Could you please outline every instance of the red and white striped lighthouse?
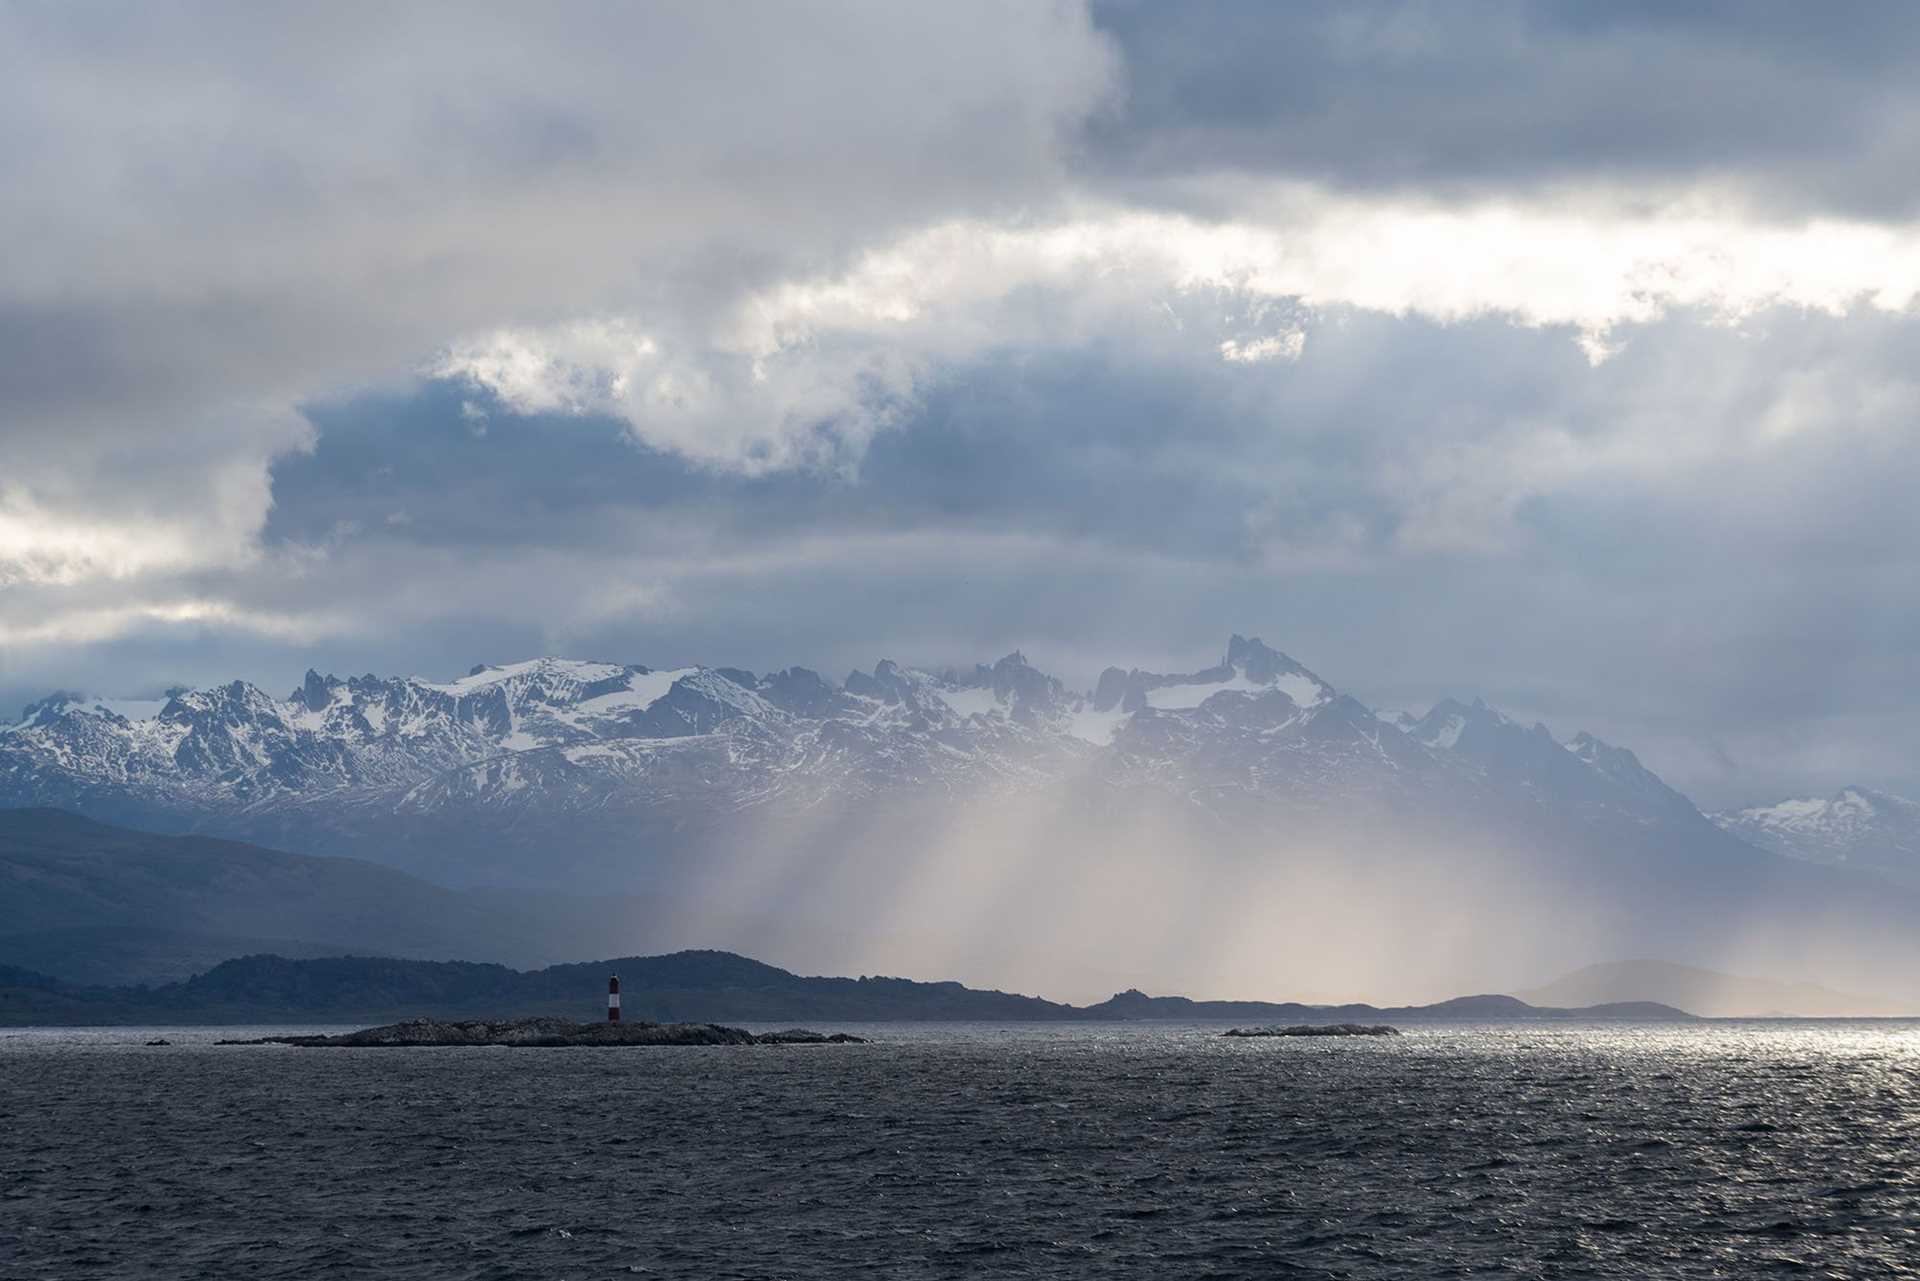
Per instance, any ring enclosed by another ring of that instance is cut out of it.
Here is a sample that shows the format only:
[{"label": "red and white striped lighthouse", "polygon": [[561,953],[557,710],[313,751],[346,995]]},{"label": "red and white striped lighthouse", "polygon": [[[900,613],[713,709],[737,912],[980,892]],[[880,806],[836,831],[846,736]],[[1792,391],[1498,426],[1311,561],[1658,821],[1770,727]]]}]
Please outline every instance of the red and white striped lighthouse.
[{"label": "red and white striped lighthouse", "polygon": [[620,1022],[620,1009],[619,978],[615,974],[609,978],[607,1005],[607,1021],[615,1023]]}]

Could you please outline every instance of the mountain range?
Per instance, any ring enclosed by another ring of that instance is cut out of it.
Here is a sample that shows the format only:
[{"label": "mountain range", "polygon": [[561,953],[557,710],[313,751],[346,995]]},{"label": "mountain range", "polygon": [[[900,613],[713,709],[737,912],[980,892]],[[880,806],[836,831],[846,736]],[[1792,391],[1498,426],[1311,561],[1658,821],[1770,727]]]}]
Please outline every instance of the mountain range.
[{"label": "mountain range", "polygon": [[[1915,949],[1920,897],[1829,859],[1820,865],[1755,844],[1740,824],[1710,819],[1623,749],[1581,732],[1564,743],[1479,701],[1442,700],[1423,716],[1377,713],[1262,641],[1233,636],[1218,665],[1185,674],[1107,668],[1090,691],[1074,691],[1016,653],[970,669],[922,671],[887,661],[836,682],[801,667],[766,673],[546,658],[474,669],[455,680],[309,674],[281,699],[243,681],[137,703],[52,694],[0,732],[0,806],[57,806],[108,821],[362,859],[457,888],[582,893],[630,904],[629,918],[703,940],[767,941],[829,964],[878,955],[1019,977],[1025,955],[1066,942],[1091,984],[1117,975],[1122,950],[1188,986],[1221,982],[1254,966],[1348,987],[1411,973],[1454,989],[1527,967],[1565,969],[1603,955],[1650,953],[1820,976],[1858,991]],[[1770,949],[1759,963],[1729,954],[1758,938]]]},{"label": "mountain range", "polygon": [[1920,802],[1860,786],[1849,786],[1829,797],[1791,798],[1769,805],[1722,812],[1711,816],[1725,831],[1759,847],[1811,862],[1870,872],[1910,886],[1920,886]]},{"label": "mountain range", "polygon": [[453,681],[316,674],[280,700],[243,681],[146,702],[102,701],[59,692],[31,705],[0,736],[0,804],[55,806],[110,820],[271,841],[281,847],[431,867],[450,883],[553,881],[533,848],[551,832],[588,845],[615,822],[646,828],[753,809],[805,808],[898,793],[1028,792],[1091,776],[1103,785],[1168,791],[1208,814],[1241,819],[1265,809],[1511,810],[1510,819],[1679,838],[1726,852],[1737,846],[1626,751],[1581,733],[1563,746],[1542,725],[1520,726],[1484,703],[1439,702],[1425,717],[1382,717],[1258,640],[1233,637],[1219,666],[1173,676],[1108,668],[1090,693],[1074,693],[1015,653],[968,671],[922,672],[887,661],[836,684],[800,667],[760,676],[731,667],[675,669],[548,658],[474,670]]}]

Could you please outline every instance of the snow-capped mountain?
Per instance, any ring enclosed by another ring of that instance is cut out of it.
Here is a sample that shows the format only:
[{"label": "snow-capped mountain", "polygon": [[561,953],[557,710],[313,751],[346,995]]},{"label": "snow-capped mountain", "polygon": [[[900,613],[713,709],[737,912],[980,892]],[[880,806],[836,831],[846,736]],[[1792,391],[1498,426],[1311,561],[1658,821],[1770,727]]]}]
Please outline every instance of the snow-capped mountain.
[{"label": "snow-capped mountain", "polygon": [[1858,786],[1849,786],[1829,797],[1790,798],[1771,805],[1721,812],[1712,817],[1724,830],[1762,848],[1810,862],[1873,872],[1913,885],[1920,885],[1920,802]]},{"label": "snow-capped mountain", "polygon": [[1187,675],[1108,668],[1090,693],[1074,692],[1015,653],[968,671],[923,672],[886,661],[837,683],[800,667],[762,675],[722,666],[674,669],[552,658],[476,668],[454,681],[309,675],[282,699],[242,681],[139,705],[54,694],[0,732],[0,805],[53,804],[106,819],[235,835],[303,850],[364,855],[458,881],[482,877],[537,881],[597,849],[617,850],[640,879],[650,857],[686,857],[738,815],[846,814],[903,801],[1048,797],[1068,811],[1155,799],[1240,834],[1432,823],[1524,844],[1669,852],[1689,845],[1744,852],[1626,752],[1582,734],[1563,746],[1542,726],[1522,727],[1484,704],[1443,701],[1424,717],[1384,718],[1261,641],[1233,636],[1220,665]]},{"label": "snow-capped mountain", "polygon": [[1443,700],[1421,716],[1377,712],[1259,640],[1233,637],[1218,665],[1185,674],[1108,668],[1089,691],[1074,690],[1015,653],[972,669],[924,671],[885,661],[837,682],[800,667],[771,672],[540,658],[441,680],[312,674],[280,698],[242,681],[138,704],[54,694],[0,729],[0,806],[48,805],[131,827],[226,836],[302,853],[359,856],[453,887],[552,888],[606,895],[619,917],[595,923],[689,946],[720,941],[811,950],[835,939],[891,956],[904,946],[991,959],[1044,939],[1047,958],[1153,954],[1170,967],[1226,947],[1289,968],[1468,974],[1470,965],[1571,968],[1601,955],[1658,955],[1705,963],[1768,938],[1779,970],[1869,992],[1883,970],[1920,971],[1920,893],[1761,849],[1717,826],[1625,751],[1583,734],[1563,743],[1484,704]]}]

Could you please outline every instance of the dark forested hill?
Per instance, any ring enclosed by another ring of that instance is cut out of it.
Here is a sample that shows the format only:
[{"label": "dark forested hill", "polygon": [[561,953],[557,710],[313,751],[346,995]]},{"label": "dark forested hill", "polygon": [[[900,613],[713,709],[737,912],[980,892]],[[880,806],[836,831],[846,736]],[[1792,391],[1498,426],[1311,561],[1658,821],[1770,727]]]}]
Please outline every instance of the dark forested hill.
[{"label": "dark forested hill", "polygon": [[[267,952],[296,958],[365,953],[428,959],[476,956],[534,965],[610,941],[580,933],[587,901],[531,892],[511,896],[449,890],[401,872],[357,859],[307,856],[198,835],[164,835],[116,827],[62,811],[43,809],[0,810],[0,963],[52,974],[72,982],[97,985],[167,982],[202,972],[233,956]],[[592,906],[592,915],[608,916],[602,904]]]},{"label": "dark forested hill", "polygon": [[890,977],[807,977],[724,951],[686,951],[662,956],[621,958],[520,972],[495,964],[347,957],[296,960],[263,954],[230,960],[186,981],[148,989],[74,986],[23,970],[0,968],[0,1023],[30,1025],[386,1021],[407,1017],[563,1015],[585,1020],[601,1016],[608,975],[619,974],[626,1018],[665,1021],[1050,1021],[1140,1019],[1201,1021],[1228,1018],[1252,1022],[1344,1021],[1367,1018],[1483,1020],[1574,1017],[1686,1018],[1679,1010],[1647,1004],[1578,1011],[1536,1008],[1509,997],[1476,997],[1429,1007],[1315,1006],[1253,1002],[1202,1002],[1128,992],[1095,1006],[1079,1007],[1016,994]]}]

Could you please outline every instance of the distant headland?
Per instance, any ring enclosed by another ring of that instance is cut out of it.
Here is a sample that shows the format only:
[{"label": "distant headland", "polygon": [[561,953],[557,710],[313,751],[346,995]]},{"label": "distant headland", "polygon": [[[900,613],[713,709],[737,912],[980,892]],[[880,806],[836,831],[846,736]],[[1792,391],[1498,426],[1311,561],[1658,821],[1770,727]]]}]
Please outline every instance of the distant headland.
[{"label": "distant headland", "polygon": [[1544,1020],[1686,1021],[1695,1017],[1675,1007],[1649,1002],[1627,1002],[1572,1008],[1531,1005],[1512,996],[1482,995],[1411,1007],[1194,1000],[1128,990],[1096,1005],[1076,1006],[1025,995],[895,977],[806,977],[726,951],[685,951],[517,971],[501,965],[350,956],[298,960],[260,954],[229,960],[184,981],[152,987],[83,986],[22,969],[0,966],[0,1026],[36,1026],[335,1023],[393,1024],[423,1017],[442,1021],[594,1018],[603,1011],[609,973],[621,975],[626,1016],[637,1024],[934,1021],[1029,1022],[1108,1021],[1232,1022],[1260,1026]]},{"label": "distant headland", "polygon": [[860,1044],[865,1039],[845,1033],[829,1034],[798,1028],[762,1033],[711,1023],[583,1022],[537,1017],[502,1021],[480,1020],[450,1022],[424,1018],[342,1034],[276,1036],[219,1042],[224,1045],[281,1044],[302,1047],[387,1048],[420,1047],[585,1047]]},{"label": "distant headland", "polygon": [[1386,1037],[1400,1035],[1399,1029],[1389,1025],[1370,1025],[1351,1023],[1333,1024],[1304,1024],[1281,1027],[1230,1028],[1221,1035],[1231,1038],[1309,1037]]}]

